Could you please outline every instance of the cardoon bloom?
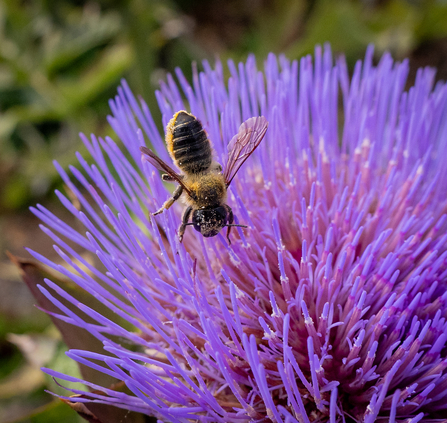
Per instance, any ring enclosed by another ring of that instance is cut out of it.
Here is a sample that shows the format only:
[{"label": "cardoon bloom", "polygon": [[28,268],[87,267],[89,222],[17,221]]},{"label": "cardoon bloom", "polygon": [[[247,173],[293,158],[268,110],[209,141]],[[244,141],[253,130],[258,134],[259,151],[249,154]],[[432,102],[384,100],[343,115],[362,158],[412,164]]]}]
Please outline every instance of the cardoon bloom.
[{"label": "cardoon bloom", "polygon": [[[214,145],[217,161],[225,163],[227,145],[243,120],[263,114],[269,122],[269,129],[260,146],[241,169],[229,189],[228,201],[238,220],[249,227],[235,229],[229,246],[223,233],[206,239],[188,227],[182,245],[176,235],[182,209],[179,203],[161,215],[149,218],[170,195],[154,167],[141,158],[140,145],[151,146],[164,161],[171,163],[163,140],[145,103],[135,98],[124,81],[113,101],[109,120],[117,139],[81,136],[96,164],[89,164],[79,155],[80,169],[71,167],[71,177],[56,163],[62,178],[79,202],[56,192],[64,206],[81,222],[78,229],[69,226],[40,205],[34,210],[66,266],[56,265],[35,252],[30,254],[68,277],[115,313],[124,324],[117,323],[71,297],[49,280],[41,290],[60,310],[60,318],[87,331],[103,343],[104,354],[75,349],[66,353],[74,360],[124,382],[129,390],[121,392],[82,381],[94,391],[72,401],[94,401],[155,416],[163,422],[246,422],[429,421],[447,417],[447,165],[447,86],[434,84],[433,70],[419,70],[414,86],[405,92],[408,62],[396,63],[386,53],[375,68],[370,48],[363,63],[358,62],[350,80],[343,57],[334,61],[329,48],[316,49],[314,61],[310,56],[294,62],[271,54],[260,71],[253,56],[241,64],[227,63],[231,76],[226,82],[220,61],[213,68],[205,61],[203,72],[195,73],[190,84],[178,69],[156,93],[165,125],[177,110],[187,109],[200,119]],[[83,258],[75,244],[96,255],[103,265],[93,266]],[[80,309],[76,314],[55,299],[55,291]],[[46,369],[47,373],[67,382],[75,378]]]}]

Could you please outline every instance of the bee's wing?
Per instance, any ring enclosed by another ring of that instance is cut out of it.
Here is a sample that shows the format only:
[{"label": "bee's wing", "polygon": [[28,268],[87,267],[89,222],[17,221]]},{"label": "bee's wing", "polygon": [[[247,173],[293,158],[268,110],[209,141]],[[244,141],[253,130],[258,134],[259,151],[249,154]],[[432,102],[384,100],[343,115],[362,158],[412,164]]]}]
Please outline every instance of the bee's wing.
[{"label": "bee's wing", "polygon": [[239,128],[238,132],[231,140],[228,146],[228,158],[227,163],[224,169],[224,175],[227,187],[229,185],[241,166],[248,158],[258,146],[262,140],[267,130],[268,123],[265,117],[262,116],[258,117],[253,117],[243,122]]},{"label": "bee's wing", "polygon": [[191,196],[191,192],[184,183],[180,175],[178,174],[169,166],[149,149],[143,146],[140,146],[140,150],[144,155],[146,160],[159,170],[165,172],[181,185],[186,192]]}]

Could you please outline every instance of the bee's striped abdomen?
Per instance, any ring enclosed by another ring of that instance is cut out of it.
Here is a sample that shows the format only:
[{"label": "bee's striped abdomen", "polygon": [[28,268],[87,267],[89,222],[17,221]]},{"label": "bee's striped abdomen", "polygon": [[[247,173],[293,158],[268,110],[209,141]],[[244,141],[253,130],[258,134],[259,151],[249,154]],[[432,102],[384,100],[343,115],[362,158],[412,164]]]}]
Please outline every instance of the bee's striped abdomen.
[{"label": "bee's striped abdomen", "polygon": [[167,134],[166,139],[171,156],[181,170],[186,173],[197,173],[205,171],[209,168],[212,162],[212,152],[210,143],[200,122],[192,115],[184,111],[177,112],[169,123],[167,129]]}]

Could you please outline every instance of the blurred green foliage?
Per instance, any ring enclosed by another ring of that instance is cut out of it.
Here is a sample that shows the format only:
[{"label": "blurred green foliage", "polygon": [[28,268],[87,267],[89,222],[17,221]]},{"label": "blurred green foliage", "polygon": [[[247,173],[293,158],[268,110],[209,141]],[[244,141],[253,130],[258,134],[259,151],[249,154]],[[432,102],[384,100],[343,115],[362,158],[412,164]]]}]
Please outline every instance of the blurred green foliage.
[{"label": "blurred green foliage", "polygon": [[[61,182],[50,162],[55,159],[64,167],[75,163],[74,151],[86,153],[78,137],[78,131],[113,136],[106,122],[108,99],[114,96],[121,78],[126,78],[134,92],[143,95],[157,121],[160,117],[154,94],[158,81],[178,65],[187,76],[191,76],[191,61],[216,58],[243,60],[249,52],[255,53],[261,63],[269,51],[284,53],[291,59],[313,52],[315,45],[329,41],[336,53],[344,53],[350,66],[363,57],[366,45],[375,43],[377,57],[387,49],[399,60],[409,56],[413,66],[436,65],[441,78],[447,79],[447,1],[436,0],[183,0],[0,0],[0,181],[0,225],[8,230],[12,217],[37,201],[50,202],[53,189]],[[8,333],[40,332],[57,344],[53,331],[48,335],[48,319],[41,313],[12,314],[0,308],[0,409],[0,421],[40,422],[79,421],[73,410],[43,394],[44,387],[56,390],[54,383],[40,373],[37,365],[26,358],[21,338],[12,339]],[[52,365],[62,369],[73,364],[62,354],[59,343],[52,356]],[[35,228],[21,237],[10,234],[3,239],[32,239],[39,229]],[[17,248],[13,242],[2,241],[1,250]],[[7,272],[2,271],[1,282],[8,280]],[[23,372],[27,372],[28,382],[23,386]]]},{"label": "blurred green foliage", "polygon": [[54,1],[37,0],[33,1],[4,0],[0,5],[0,132],[1,148],[0,177],[3,182],[0,191],[0,210],[13,210],[30,204],[50,191],[57,177],[51,162],[56,158],[64,167],[73,159],[75,150],[81,148],[77,133],[81,131],[88,133],[94,132],[102,135],[106,132],[105,117],[108,111],[108,99],[115,95],[120,78],[126,77],[134,87],[154,105],[153,90],[155,86],[152,76],[166,67],[173,69],[175,61],[182,67],[196,56],[185,48],[181,39],[169,46],[171,37],[163,29],[177,14],[167,1],[104,2],[100,3],[64,0]]}]

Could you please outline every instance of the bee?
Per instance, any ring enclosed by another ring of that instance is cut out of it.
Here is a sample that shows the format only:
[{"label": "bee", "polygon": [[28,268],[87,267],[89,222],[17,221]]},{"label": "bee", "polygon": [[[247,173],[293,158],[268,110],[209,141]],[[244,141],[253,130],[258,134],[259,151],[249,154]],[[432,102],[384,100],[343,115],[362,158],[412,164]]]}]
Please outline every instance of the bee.
[{"label": "bee", "polygon": [[[227,190],[231,182],[242,165],[259,145],[267,131],[268,123],[264,117],[254,117],[247,120],[240,126],[237,134],[233,137],[228,146],[228,159],[224,169],[214,158],[212,146],[201,123],[194,115],[183,110],[176,113],[169,122],[166,129],[166,142],[169,153],[176,166],[181,170],[180,174],[175,171],[146,147],[140,147],[144,159],[160,170],[166,173],[161,176],[164,181],[175,182],[179,184],[172,196],[152,215],[157,215],[168,209],[180,198],[187,206],[182,217],[182,222],[178,230],[178,239],[181,243],[187,226],[191,225],[205,237],[212,237],[217,235],[223,227],[227,227],[227,238],[230,245],[230,231],[233,226],[247,227],[243,225],[233,224],[234,216],[231,208],[226,204]],[[192,222],[189,221],[192,215]]]}]

